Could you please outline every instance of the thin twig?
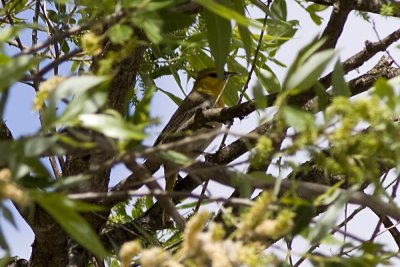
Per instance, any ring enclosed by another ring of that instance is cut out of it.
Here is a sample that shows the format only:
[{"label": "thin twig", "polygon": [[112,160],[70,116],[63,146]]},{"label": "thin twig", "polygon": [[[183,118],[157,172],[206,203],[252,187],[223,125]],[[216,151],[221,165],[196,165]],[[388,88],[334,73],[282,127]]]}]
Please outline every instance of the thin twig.
[{"label": "thin twig", "polygon": [[253,202],[246,198],[235,198],[229,199],[225,197],[221,197],[205,196],[204,195],[181,191],[169,192],[161,189],[159,190],[129,190],[114,192],[88,192],[68,194],[68,198],[75,200],[93,201],[106,202],[113,198],[118,199],[124,198],[127,196],[131,197],[160,196],[164,196],[169,198],[174,197],[180,197],[196,199],[200,199],[224,203],[228,202],[234,204],[248,206],[252,206]]},{"label": "thin twig", "polygon": [[37,77],[41,77],[54,68],[55,70],[55,76],[56,74],[56,69],[60,64],[77,55],[82,52],[82,50],[78,48],[73,50],[67,54],[65,54],[62,56],[55,59],[50,63],[41,69],[36,75]]},{"label": "thin twig", "polygon": [[56,179],[58,180],[59,179],[63,176],[62,175],[58,168],[57,162],[57,158],[54,156],[49,156],[49,159],[51,166],[52,169]]},{"label": "thin twig", "polygon": [[[46,29],[48,33],[48,34],[51,38],[54,34],[54,33],[58,32],[56,28],[54,27],[53,22],[49,19],[46,6],[47,6],[47,2],[45,0],[41,6],[41,7],[45,21],[47,26]],[[55,42],[53,45],[54,49],[54,56],[53,60],[58,60],[58,59],[60,56],[59,46],[59,42]],[[54,75],[58,75],[58,64],[54,65]]]},{"label": "thin twig", "polygon": [[[372,19],[372,27],[375,34],[379,42],[380,40],[381,42],[381,39],[378,31],[376,27],[376,24],[374,19]],[[400,66],[396,61],[389,51],[386,49],[385,48],[385,53],[387,54],[389,58],[392,58],[395,65],[399,68],[400,68]]]},{"label": "thin twig", "polygon": [[[97,20],[94,19],[88,22],[88,23],[76,26],[71,28],[66,31],[57,33],[52,37],[41,43],[38,43],[29,48],[24,50],[20,53],[15,55],[14,57],[27,54],[33,54],[44,48],[46,48],[51,45],[57,42],[64,40],[69,37],[80,33],[90,28]],[[110,23],[119,20],[125,16],[125,12],[116,12],[105,17],[104,19],[104,23]]]},{"label": "thin twig", "polygon": [[[146,180],[145,184],[150,190],[155,191],[162,191],[161,187],[155,180],[145,167],[132,160],[129,156],[124,161],[126,167],[131,171],[138,174],[138,177],[143,180]],[[175,206],[169,198],[163,195],[158,195],[154,197],[156,197],[157,201],[161,206],[171,217],[176,223],[178,227],[183,231],[186,223],[184,218],[180,214],[177,210]]]},{"label": "thin twig", "polygon": [[[12,18],[11,15],[12,10],[17,7],[21,0],[20,0],[11,8],[10,9],[7,13],[5,17],[6,18],[7,18],[11,26],[14,26],[14,23]],[[22,51],[23,51],[25,47],[22,43],[18,35],[17,37],[16,35],[15,40],[17,44],[17,47]],[[4,8],[5,4],[6,6],[5,0],[1,0]],[[2,23],[3,22],[0,22],[0,26]]]},{"label": "thin twig", "polygon": [[[329,233],[332,235],[336,233],[338,229],[348,224],[348,222],[354,218],[360,212],[365,209],[365,206],[360,206],[362,207],[359,207],[355,210],[346,218],[339,224],[337,225],[335,229],[334,229]],[[310,254],[316,249],[320,246],[320,243],[315,243],[317,244],[314,244],[309,248],[305,254],[305,255],[309,255]],[[294,267],[298,267],[306,260],[306,256],[302,256],[293,266]]]}]

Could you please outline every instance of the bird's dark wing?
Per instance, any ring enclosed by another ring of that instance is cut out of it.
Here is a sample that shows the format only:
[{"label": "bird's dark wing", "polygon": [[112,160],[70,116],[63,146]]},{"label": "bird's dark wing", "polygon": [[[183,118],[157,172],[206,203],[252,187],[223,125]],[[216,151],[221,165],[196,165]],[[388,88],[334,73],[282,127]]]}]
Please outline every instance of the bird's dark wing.
[{"label": "bird's dark wing", "polygon": [[208,108],[212,106],[210,96],[196,91],[192,91],[184,100],[172,116],[168,123],[164,128],[156,140],[154,146],[162,143],[166,143],[174,141],[183,134],[179,132],[180,126],[196,114],[197,110],[202,109]]}]

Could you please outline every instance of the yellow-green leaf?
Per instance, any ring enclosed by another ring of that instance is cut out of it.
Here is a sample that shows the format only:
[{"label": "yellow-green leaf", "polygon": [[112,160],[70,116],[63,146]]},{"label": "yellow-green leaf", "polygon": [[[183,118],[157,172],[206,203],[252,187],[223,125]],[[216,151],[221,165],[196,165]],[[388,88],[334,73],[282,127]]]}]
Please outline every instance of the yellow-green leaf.
[{"label": "yellow-green leaf", "polygon": [[229,46],[231,41],[232,33],[232,29],[230,21],[223,18],[208,10],[204,10],[203,14],[205,19],[207,30],[207,35],[211,52],[215,62],[218,74],[221,78],[223,73],[225,64],[229,53]]}]

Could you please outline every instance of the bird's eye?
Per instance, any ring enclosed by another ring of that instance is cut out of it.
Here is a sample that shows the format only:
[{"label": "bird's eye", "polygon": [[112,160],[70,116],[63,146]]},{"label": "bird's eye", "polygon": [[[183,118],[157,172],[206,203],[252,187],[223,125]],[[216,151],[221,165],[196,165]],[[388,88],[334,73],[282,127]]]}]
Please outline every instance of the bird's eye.
[{"label": "bird's eye", "polygon": [[217,74],[213,72],[214,73],[210,73],[209,76],[213,78],[216,78],[217,76]]}]

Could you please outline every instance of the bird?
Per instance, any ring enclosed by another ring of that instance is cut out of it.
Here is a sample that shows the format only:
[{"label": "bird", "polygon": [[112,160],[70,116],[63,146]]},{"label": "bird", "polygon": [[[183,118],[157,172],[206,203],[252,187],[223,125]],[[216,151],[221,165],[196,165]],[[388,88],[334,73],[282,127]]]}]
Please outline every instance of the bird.
[{"label": "bird", "polygon": [[[221,77],[218,76],[216,68],[208,68],[200,71],[194,83],[193,88],[181,103],[159,135],[153,145],[154,146],[178,141],[188,136],[196,136],[199,134],[203,134],[214,131],[222,127],[222,123],[216,122],[208,123],[193,131],[186,131],[181,127],[185,122],[195,116],[196,112],[203,109],[216,108],[221,108],[225,106],[224,100],[222,94],[229,77],[239,74],[237,73],[224,71]],[[209,145],[213,140],[213,138],[199,140],[174,148],[173,150],[191,158],[195,158],[201,154]],[[171,162],[164,161],[165,188],[166,192],[172,192],[178,176],[177,166]],[[163,221],[164,223],[170,218],[164,210],[163,215]]]}]

